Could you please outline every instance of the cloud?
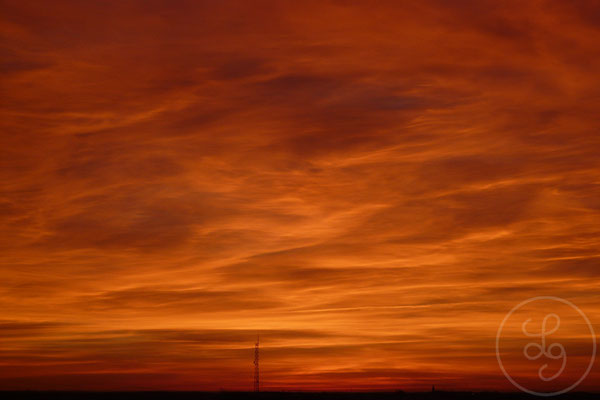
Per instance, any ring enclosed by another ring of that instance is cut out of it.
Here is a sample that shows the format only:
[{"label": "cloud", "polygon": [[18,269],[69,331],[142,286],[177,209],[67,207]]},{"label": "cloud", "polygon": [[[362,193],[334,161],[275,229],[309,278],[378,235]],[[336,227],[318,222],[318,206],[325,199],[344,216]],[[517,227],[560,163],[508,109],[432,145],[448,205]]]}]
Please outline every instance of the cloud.
[{"label": "cloud", "polygon": [[126,309],[132,311],[136,309],[166,309],[170,312],[181,313],[197,312],[204,313],[221,312],[229,310],[236,310],[234,311],[270,308],[279,305],[277,301],[253,292],[204,290],[173,290],[141,287],[127,290],[112,291],[91,296],[83,296],[80,301],[81,306],[85,308],[111,311],[115,309]]},{"label": "cloud", "polygon": [[[136,1],[121,3],[56,1],[50,14],[42,3],[5,1],[0,31],[4,42],[0,147],[0,306],[2,310],[1,389],[247,389],[251,386],[252,350],[257,330],[261,332],[263,382],[270,389],[429,389],[431,383],[451,389],[509,389],[493,357],[494,334],[505,313],[525,298],[550,294],[574,300],[594,322],[600,315],[596,293],[600,203],[598,118],[598,26],[594,1],[537,3],[476,1],[377,2],[366,6],[360,2],[184,1]],[[598,391],[594,371],[581,388]]]}]

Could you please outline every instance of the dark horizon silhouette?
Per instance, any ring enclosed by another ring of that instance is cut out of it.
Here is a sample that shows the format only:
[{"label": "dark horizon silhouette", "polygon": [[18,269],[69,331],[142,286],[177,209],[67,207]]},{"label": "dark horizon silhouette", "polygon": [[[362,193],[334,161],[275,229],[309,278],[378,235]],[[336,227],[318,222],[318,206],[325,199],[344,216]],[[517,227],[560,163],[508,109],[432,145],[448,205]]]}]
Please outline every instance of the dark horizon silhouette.
[{"label": "dark horizon silhouette", "polygon": [[[535,399],[539,397],[520,392],[447,392],[443,391],[427,392],[406,392],[402,391],[384,392],[299,392],[295,391],[277,392],[214,392],[162,391],[154,392],[150,391],[142,392],[137,391],[119,392],[79,392],[73,391],[65,392],[55,391],[49,392],[39,391],[19,392],[2,392],[9,398],[28,400],[56,400],[60,399],[65,400],[159,400],[163,399],[182,400],[194,399],[203,400],[234,400],[247,398],[261,400],[412,400],[499,400],[503,399],[510,400]],[[577,400],[587,400],[596,399],[600,393],[571,392],[557,397],[558,399]]]}]

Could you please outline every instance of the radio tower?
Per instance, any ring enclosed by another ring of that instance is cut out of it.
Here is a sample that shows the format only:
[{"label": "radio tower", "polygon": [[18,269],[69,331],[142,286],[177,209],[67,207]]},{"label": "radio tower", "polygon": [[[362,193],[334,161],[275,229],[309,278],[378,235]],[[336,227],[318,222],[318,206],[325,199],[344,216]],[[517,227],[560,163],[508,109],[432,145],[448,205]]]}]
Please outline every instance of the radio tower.
[{"label": "radio tower", "polygon": [[254,390],[255,392],[259,392],[259,342],[259,337],[257,334],[257,340],[255,344],[254,361]]}]

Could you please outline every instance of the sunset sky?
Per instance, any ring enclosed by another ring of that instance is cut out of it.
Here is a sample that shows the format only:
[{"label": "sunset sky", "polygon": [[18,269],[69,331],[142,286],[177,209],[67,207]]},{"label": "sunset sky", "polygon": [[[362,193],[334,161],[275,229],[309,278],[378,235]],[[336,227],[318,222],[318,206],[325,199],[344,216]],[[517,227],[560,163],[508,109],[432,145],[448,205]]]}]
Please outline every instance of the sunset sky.
[{"label": "sunset sky", "polygon": [[[1,1],[0,176],[0,389],[183,390],[251,390],[253,375],[253,348],[257,332],[261,335],[261,387],[265,390],[429,390],[431,386],[453,390],[516,390],[500,371],[495,354],[496,331],[508,310],[532,296],[558,296],[577,304],[600,333],[600,1],[331,1],[179,1]],[[561,336],[577,351],[569,361],[587,356],[583,325],[573,319]],[[600,390],[600,363],[596,363],[579,390]],[[525,380],[538,373],[519,362],[520,349],[515,344],[513,364]]]}]

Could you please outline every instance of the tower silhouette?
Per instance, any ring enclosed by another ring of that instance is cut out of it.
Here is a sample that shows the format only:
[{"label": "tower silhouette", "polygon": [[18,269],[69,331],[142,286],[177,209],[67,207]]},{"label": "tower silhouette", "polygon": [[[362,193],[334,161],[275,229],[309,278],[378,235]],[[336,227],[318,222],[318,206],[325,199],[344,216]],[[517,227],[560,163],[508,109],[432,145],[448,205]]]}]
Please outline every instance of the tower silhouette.
[{"label": "tower silhouette", "polygon": [[254,389],[255,393],[260,391],[259,380],[259,337],[257,334],[257,340],[255,344],[254,359]]}]

